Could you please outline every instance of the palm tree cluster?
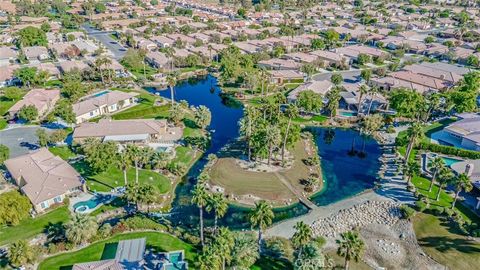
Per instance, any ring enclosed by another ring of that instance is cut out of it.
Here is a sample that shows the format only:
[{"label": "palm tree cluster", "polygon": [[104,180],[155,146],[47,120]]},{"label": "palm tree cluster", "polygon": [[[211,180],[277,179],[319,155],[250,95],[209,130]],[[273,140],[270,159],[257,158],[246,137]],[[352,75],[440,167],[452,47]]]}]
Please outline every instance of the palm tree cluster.
[{"label": "palm tree cluster", "polygon": [[134,204],[137,211],[138,211],[140,203],[141,204],[147,204],[147,205],[155,202],[157,198],[155,189],[152,185],[148,184],[141,185],[136,183],[131,183],[127,185],[127,187],[124,196],[127,201]]},{"label": "palm tree cluster", "polygon": [[298,141],[300,137],[300,130],[299,126],[291,121],[298,115],[298,108],[292,104],[288,105],[285,110],[281,111],[281,107],[284,102],[284,98],[278,94],[267,99],[262,99],[263,106],[259,107],[250,106],[245,109],[245,116],[239,121],[240,129],[243,139],[247,143],[248,159],[251,160],[253,155],[254,159],[263,158],[267,158],[267,163],[270,164],[276,153],[281,155],[282,164],[284,160],[287,147]]}]

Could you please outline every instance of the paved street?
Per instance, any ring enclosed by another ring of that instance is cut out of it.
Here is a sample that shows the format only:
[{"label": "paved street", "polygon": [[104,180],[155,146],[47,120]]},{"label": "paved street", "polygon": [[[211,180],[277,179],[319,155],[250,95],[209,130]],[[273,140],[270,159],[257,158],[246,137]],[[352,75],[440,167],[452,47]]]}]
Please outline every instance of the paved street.
[{"label": "paved street", "polygon": [[19,127],[3,130],[0,131],[0,144],[6,145],[10,150],[10,158],[17,157],[21,155],[26,154],[33,150],[38,149],[38,139],[36,135],[36,130],[40,128],[39,126],[26,126],[22,127]]},{"label": "paved street", "polygon": [[83,27],[89,37],[95,39],[104,45],[112,54],[115,59],[120,60],[125,54],[127,50],[127,49],[110,36],[113,32],[114,31],[102,31],[98,30],[87,24],[85,24],[81,27]]}]

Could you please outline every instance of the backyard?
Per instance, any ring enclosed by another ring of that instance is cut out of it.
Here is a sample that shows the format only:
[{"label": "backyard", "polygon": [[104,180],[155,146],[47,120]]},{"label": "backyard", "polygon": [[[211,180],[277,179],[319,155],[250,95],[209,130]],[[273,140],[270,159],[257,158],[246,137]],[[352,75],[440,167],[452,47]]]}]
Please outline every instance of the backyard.
[{"label": "backyard", "polygon": [[193,246],[175,237],[168,234],[156,232],[136,232],[134,233],[120,234],[103,241],[97,242],[77,251],[65,253],[45,259],[38,267],[39,270],[64,270],[71,269],[73,264],[78,263],[110,259],[114,257],[116,250],[116,244],[121,240],[140,238],[146,238],[147,246],[155,249],[160,252],[180,250],[184,250],[186,258],[190,265],[193,265],[196,255],[196,251]]},{"label": "backyard", "polygon": [[0,246],[11,243],[18,240],[23,239],[29,239],[40,233],[42,233],[49,224],[63,223],[69,220],[70,212],[66,206],[62,206],[55,209],[45,214],[39,216],[35,218],[28,218],[22,221],[19,225],[8,227],[5,226],[0,228]]},{"label": "backyard", "polygon": [[466,237],[461,235],[447,222],[442,220],[435,216],[429,214],[419,213],[413,218],[414,229],[419,243],[425,252],[435,260],[451,269],[478,269],[478,263],[480,260],[480,243],[471,240]]}]

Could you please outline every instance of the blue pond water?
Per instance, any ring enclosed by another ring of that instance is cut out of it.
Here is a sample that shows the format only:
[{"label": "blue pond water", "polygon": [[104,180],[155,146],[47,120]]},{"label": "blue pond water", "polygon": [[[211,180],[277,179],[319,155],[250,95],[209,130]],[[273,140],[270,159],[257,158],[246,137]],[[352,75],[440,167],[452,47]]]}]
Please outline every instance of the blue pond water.
[{"label": "blue pond water", "polygon": [[[320,155],[323,177],[326,182],[323,189],[311,199],[318,205],[326,205],[357,194],[373,186],[376,172],[380,165],[378,161],[381,151],[377,143],[372,138],[364,138],[356,131],[340,129],[328,129],[319,127],[313,129]],[[186,100],[191,105],[203,105],[208,107],[212,113],[212,118],[210,129],[216,131],[211,133],[211,144],[207,150],[205,156],[211,153],[217,153],[224,145],[238,137],[238,121],[243,115],[243,107],[236,102],[220,97],[221,91],[216,85],[217,81],[214,77],[208,76],[202,79],[183,82],[175,87],[174,91],[175,101]],[[198,209],[190,204],[190,192],[195,183],[195,178],[206,163],[206,158],[201,158],[190,170],[184,182],[177,187],[172,213],[172,221],[181,224],[194,227],[198,226]],[[223,225],[227,225],[236,228],[248,227],[248,208],[231,205],[225,217],[220,221]],[[291,206],[275,210],[275,221],[304,214],[308,212],[307,208],[301,204],[296,204]],[[157,91],[151,87],[146,89],[164,97],[170,98],[170,91]],[[355,155],[349,155],[353,143],[355,151]]]}]

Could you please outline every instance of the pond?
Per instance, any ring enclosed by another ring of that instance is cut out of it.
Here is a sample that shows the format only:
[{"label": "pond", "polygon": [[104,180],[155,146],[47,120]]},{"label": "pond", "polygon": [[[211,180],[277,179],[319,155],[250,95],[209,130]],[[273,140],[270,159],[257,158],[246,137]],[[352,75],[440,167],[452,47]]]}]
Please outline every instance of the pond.
[{"label": "pond", "polygon": [[[311,130],[316,136],[316,141],[321,159],[322,173],[326,183],[321,191],[311,198],[318,205],[326,205],[355,195],[374,185],[375,176],[380,166],[378,159],[381,153],[379,145],[372,138],[363,138],[357,131],[342,129],[330,129],[318,127]],[[243,115],[243,109],[240,103],[220,97],[222,96],[215,77],[209,75],[201,79],[182,82],[175,87],[174,91],[175,101],[186,100],[189,104],[194,106],[203,105],[209,108],[212,114],[211,128],[211,143],[203,158],[196,162],[188,173],[184,182],[177,187],[171,218],[172,222],[189,226],[196,227],[198,223],[198,209],[190,204],[190,193],[195,183],[194,179],[206,163],[206,156],[211,153],[216,153],[224,146],[238,137],[238,122]],[[228,213],[219,223],[235,228],[244,228],[249,226],[247,215],[250,209],[240,206],[230,205]],[[275,209],[276,216],[275,221],[306,214],[309,210],[301,204],[295,204],[288,207]],[[153,88],[145,88],[151,92],[170,99],[170,91],[157,91]],[[352,156],[352,141],[356,150]],[[213,220],[207,220],[207,224]]]}]

